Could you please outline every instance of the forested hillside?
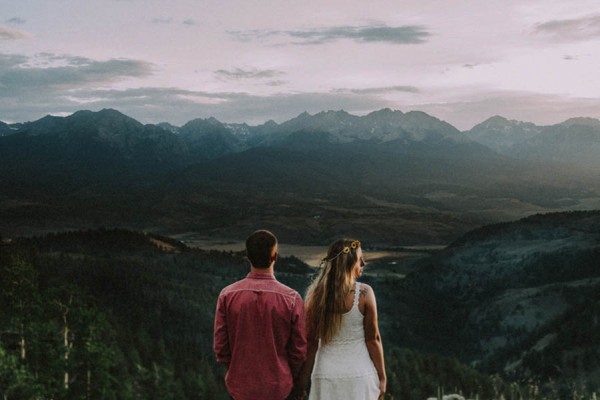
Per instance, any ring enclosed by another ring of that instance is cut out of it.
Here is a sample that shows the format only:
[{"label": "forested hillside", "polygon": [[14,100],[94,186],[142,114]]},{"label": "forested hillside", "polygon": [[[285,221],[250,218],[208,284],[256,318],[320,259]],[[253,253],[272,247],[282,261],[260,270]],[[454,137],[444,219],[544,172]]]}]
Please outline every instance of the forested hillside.
[{"label": "forested hillside", "polygon": [[590,395],[600,389],[600,211],[537,215],[517,221],[487,226],[470,232],[430,258],[423,260],[417,270],[393,286],[389,283],[383,293],[391,293],[395,287],[395,303],[385,302],[380,311],[398,326],[401,339],[406,345],[461,357],[463,361],[473,363],[479,370],[503,374],[505,379],[536,383],[546,395],[555,392],[563,398],[575,392]]},{"label": "forested hillside", "polygon": [[[212,329],[216,298],[221,288],[247,274],[248,268],[242,254],[195,250],[168,238],[126,231],[102,230],[52,234],[45,237],[15,240],[0,247],[0,397],[12,399],[228,399],[222,382],[224,370],[214,362],[212,350]],[[503,392],[507,397],[516,387],[477,372],[454,359],[402,348],[394,324],[383,324],[390,398],[423,399],[443,391],[496,399]],[[310,279],[311,270],[296,258],[282,257],[276,266],[278,279],[303,293]],[[370,282],[379,293],[385,288],[376,278]],[[384,305],[391,297],[382,293],[381,300]]]}]

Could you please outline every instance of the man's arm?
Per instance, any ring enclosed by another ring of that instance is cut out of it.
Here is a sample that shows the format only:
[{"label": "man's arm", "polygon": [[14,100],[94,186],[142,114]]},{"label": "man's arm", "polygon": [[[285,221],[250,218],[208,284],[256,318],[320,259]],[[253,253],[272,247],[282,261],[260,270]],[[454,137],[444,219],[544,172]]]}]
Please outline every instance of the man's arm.
[{"label": "man's arm", "polygon": [[216,357],[216,361],[224,364],[228,369],[231,358],[231,352],[229,344],[226,313],[225,300],[221,294],[218,299],[215,315],[214,328],[213,347]]},{"label": "man's arm", "polygon": [[306,358],[307,348],[307,343],[305,330],[304,311],[304,306],[301,298],[299,294],[296,294],[296,299],[293,307],[291,319],[291,332],[287,347],[288,359],[289,366],[301,366],[304,362]]},{"label": "man's arm", "polygon": [[292,312],[292,322],[290,339],[287,346],[288,360],[294,383],[294,388],[290,398],[301,398],[303,395],[304,388],[299,380],[300,376],[300,372],[306,359],[307,353],[307,344],[305,328],[304,307],[302,299],[298,293]]}]

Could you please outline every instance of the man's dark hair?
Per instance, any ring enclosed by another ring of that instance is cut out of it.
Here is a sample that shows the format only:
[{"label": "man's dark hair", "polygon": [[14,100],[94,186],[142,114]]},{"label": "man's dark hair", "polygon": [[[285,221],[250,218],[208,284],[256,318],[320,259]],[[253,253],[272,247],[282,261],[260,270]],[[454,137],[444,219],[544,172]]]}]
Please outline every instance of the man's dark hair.
[{"label": "man's dark hair", "polygon": [[266,230],[258,230],[249,236],[246,241],[246,255],[251,264],[256,268],[268,268],[272,260],[272,251],[277,243],[277,238],[270,232]]}]

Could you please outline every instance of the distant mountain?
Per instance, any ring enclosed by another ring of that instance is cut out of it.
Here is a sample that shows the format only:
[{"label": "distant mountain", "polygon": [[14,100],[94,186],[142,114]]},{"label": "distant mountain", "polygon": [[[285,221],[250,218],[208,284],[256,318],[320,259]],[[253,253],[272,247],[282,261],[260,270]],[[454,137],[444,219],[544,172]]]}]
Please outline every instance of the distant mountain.
[{"label": "distant mountain", "polygon": [[180,127],[173,125],[167,122],[162,122],[155,125],[163,129],[172,133],[177,134],[180,132]]},{"label": "distant mountain", "polygon": [[513,148],[513,154],[518,157],[536,160],[547,160],[581,166],[600,170],[600,121],[591,119],[583,120],[578,119],[566,121],[565,123],[547,127],[538,135],[525,142],[520,146]]},{"label": "distant mountain", "polygon": [[253,127],[250,126],[244,123],[240,124],[231,123],[227,123],[223,125],[231,132],[235,135],[239,137],[243,137],[252,135],[252,133]]},{"label": "distant mountain", "polygon": [[522,159],[554,162],[574,165],[599,170],[600,165],[600,120],[589,118],[573,118],[556,125],[541,127],[533,124],[516,121],[509,121],[501,117],[493,117],[464,133],[470,138],[489,147],[501,154]]},{"label": "distant mountain", "polygon": [[44,188],[50,187],[59,191],[69,187],[74,188],[101,182],[125,182],[144,176],[149,176],[165,170],[181,166],[185,151],[174,134],[153,125],[143,125],[137,121],[114,110],[103,110],[99,112],[83,111],[77,112],[68,117],[47,116],[37,121],[22,124],[16,132],[9,136],[2,137],[0,141],[0,181],[15,188],[35,187]]},{"label": "distant mountain", "polygon": [[[271,146],[260,146],[190,166],[182,171],[175,171],[168,179],[163,206],[178,214],[190,216],[168,224],[181,222],[226,237],[239,237],[249,224],[266,224],[290,241],[326,242],[343,231],[357,235],[376,243],[418,243],[450,240],[460,233],[486,222],[510,219],[541,211],[580,207],[583,200],[594,202],[598,185],[595,181],[572,170],[506,158],[481,145],[471,142],[406,142],[402,140],[379,143],[366,141],[339,143],[327,132],[297,131],[286,136]],[[199,210],[210,210],[210,218],[205,218]]]},{"label": "distant mountain", "polygon": [[313,116],[306,112],[304,112],[296,117],[279,125],[277,130],[280,134],[285,133],[291,133],[299,131],[312,131],[325,132],[337,134],[351,132],[358,123],[360,117],[352,115],[344,111],[324,111]]},{"label": "distant mountain", "polygon": [[[416,111],[405,113],[388,109],[384,109],[379,111],[373,112],[362,118],[363,123],[361,129],[364,132],[369,132],[377,137],[383,142],[400,139],[406,141],[429,142],[445,140],[461,143],[469,142],[464,135],[451,125],[447,123],[422,112]],[[363,133],[363,137],[368,136]]]},{"label": "distant mountain", "polygon": [[213,117],[208,119],[196,119],[185,124],[179,131],[179,136],[183,144],[185,145],[191,156],[195,160],[213,159],[245,148],[237,134],[231,132],[236,130],[235,128],[227,127]]},{"label": "distant mountain", "polygon": [[510,155],[512,149],[520,144],[533,138],[541,132],[542,128],[531,123],[509,120],[500,116],[495,116],[475,126],[464,134],[471,139],[480,143],[502,154]]},{"label": "distant mountain", "polygon": [[600,211],[536,215],[519,221],[488,226],[470,232],[425,262],[395,288],[396,305],[379,311],[402,326],[398,334],[409,347],[414,345],[461,356],[463,360],[473,362],[490,372],[500,372],[516,379],[550,386],[552,381],[563,384],[597,375],[600,371],[600,338],[598,334],[600,314]]},{"label": "distant mountain", "polygon": [[180,128],[167,124],[145,125],[115,110],[80,111],[68,117],[47,116],[37,121],[12,126],[14,133],[0,138],[0,219],[13,230],[65,224],[70,227],[84,227],[87,222],[144,229],[150,224],[176,230],[204,230],[221,237],[245,236],[248,226],[267,225],[290,241],[322,243],[344,231],[380,243],[445,243],[472,228],[487,223],[517,218],[537,212],[592,207],[600,202],[600,184],[598,177],[573,168],[506,157],[472,140],[447,123],[420,112],[402,112],[385,109],[360,117],[341,111],[322,112],[315,115],[306,113],[281,124],[270,121],[262,125],[225,124],[213,118],[192,120]]},{"label": "distant mountain", "polygon": [[331,141],[339,143],[346,143],[356,141],[368,141],[376,143],[399,141],[406,143],[415,142],[438,142],[444,140],[463,143],[468,141],[461,132],[449,124],[421,112],[414,111],[406,113],[385,109],[368,114],[363,117],[355,116],[343,111],[329,111],[311,115],[305,112],[295,118],[281,124],[275,128],[269,138],[271,142],[279,140],[287,135],[300,131],[328,133]]},{"label": "distant mountain", "polygon": [[579,118],[572,118],[560,123],[560,125],[565,126],[580,125],[585,126],[596,127],[600,127],[600,120],[593,118],[577,117]]},{"label": "distant mountain", "polygon": [[13,131],[15,130],[11,129],[10,125],[7,124],[1,121],[0,122],[0,136],[10,135],[11,134],[15,132]]}]

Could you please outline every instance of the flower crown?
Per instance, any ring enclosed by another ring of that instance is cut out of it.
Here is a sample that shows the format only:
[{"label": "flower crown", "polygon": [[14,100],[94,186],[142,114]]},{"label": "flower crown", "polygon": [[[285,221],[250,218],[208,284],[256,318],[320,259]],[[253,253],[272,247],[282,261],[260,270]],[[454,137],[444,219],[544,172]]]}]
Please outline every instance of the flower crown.
[{"label": "flower crown", "polygon": [[347,254],[350,252],[350,248],[351,247],[353,249],[358,249],[356,248],[360,247],[360,241],[356,240],[351,243],[351,244],[349,248],[348,246],[345,246],[342,250],[343,253]]},{"label": "flower crown", "polygon": [[329,261],[332,261],[342,254],[349,254],[352,248],[353,249],[355,250],[361,246],[361,245],[360,241],[356,240],[355,240],[349,245],[351,246],[346,246],[339,252],[334,256],[330,258],[325,257],[321,260],[321,264],[325,263]]}]

